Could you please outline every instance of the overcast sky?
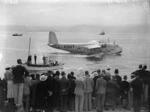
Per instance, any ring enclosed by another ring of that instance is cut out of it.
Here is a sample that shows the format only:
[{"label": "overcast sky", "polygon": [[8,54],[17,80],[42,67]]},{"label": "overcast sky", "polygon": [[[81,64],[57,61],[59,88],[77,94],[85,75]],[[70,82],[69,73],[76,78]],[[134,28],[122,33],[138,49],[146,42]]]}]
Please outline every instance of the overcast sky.
[{"label": "overcast sky", "polygon": [[32,25],[53,26],[63,26],[86,25],[94,25],[113,26],[118,26],[139,25],[148,25],[149,10],[150,12],[149,7],[148,0],[3,0],[0,4],[0,25]]}]

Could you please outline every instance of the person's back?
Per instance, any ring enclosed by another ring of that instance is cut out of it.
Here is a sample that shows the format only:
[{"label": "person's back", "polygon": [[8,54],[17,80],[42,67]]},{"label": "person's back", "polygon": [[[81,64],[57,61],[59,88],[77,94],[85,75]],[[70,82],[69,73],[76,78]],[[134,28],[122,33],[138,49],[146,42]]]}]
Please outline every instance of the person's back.
[{"label": "person's back", "polygon": [[116,68],[114,72],[115,74],[115,79],[116,79],[118,84],[120,85],[120,83],[122,80],[121,76],[119,74],[119,70],[117,69]]},{"label": "person's back", "polygon": [[116,81],[117,80],[111,79],[113,80],[109,80],[107,84],[107,92],[111,92],[116,93],[119,86]]},{"label": "person's back", "polygon": [[75,95],[75,111],[78,112],[82,112],[83,111],[84,97],[85,84],[83,80],[82,82],[82,78],[78,78],[81,76],[77,77],[77,80],[75,81],[76,85],[74,93]]},{"label": "person's back", "polygon": [[107,81],[109,81],[111,79],[109,75],[108,76],[107,72],[103,78]]},{"label": "person's back", "polygon": [[36,100],[35,104],[35,108],[38,109],[44,110],[46,106],[47,102],[47,98],[49,95],[48,91],[47,76],[43,75],[39,77],[41,78],[40,79],[41,81],[37,84],[36,91],[36,99],[34,100]]},{"label": "person's back", "polygon": [[69,80],[63,77],[63,78],[60,79],[60,91],[61,89],[60,93],[61,95],[65,95],[68,94],[69,86],[70,88]]},{"label": "person's back", "polygon": [[85,75],[86,77],[84,81],[85,85],[85,92],[84,97],[85,95],[84,102],[84,110],[87,111],[91,111],[92,107],[91,98],[92,100],[91,96],[93,91],[94,83],[93,79],[91,78],[90,77],[89,72],[87,71],[85,71]]},{"label": "person's back", "polygon": [[124,93],[128,93],[130,89],[130,85],[129,82],[125,81],[122,81],[121,84],[120,89],[121,87],[121,89]]},{"label": "person's back", "polygon": [[7,83],[5,79],[1,80],[0,81],[0,111],[3,111],[5,105],[4,104],[5,101],[7,97],[6,98],[7,90]]},{"label": "person's back", "polygon": [[131,85],[133,89],[133,96],[136,97],[141,97],[141,96],[143,92],[143,82],[140,78],[136,78],[136,79],[132,81]]},{"label": "person's back", "polygon": [[17,66],[13,68],[12,72],[14,76],[13,79],[14,83],[23,83],[24,82],[24,78],[22,77],[26,74],[30,74],[29,73],[25,67],[21,65],[17,65]]},{"label": "person's back", "polygon": [[84,92],[85,86],[84,82],[80,80],[77,80],[75,81],[76,85],[74,93],[78,95],[84,95]]},{"label": "person's back", "polygon": [[[149,108],[150,110],[150,77],[149,75],[148,82],[148,96]],[[150,72],[150,71],[149,70],[149,72]]]},{"label": "person's back", "polygon": [[25,95],[29,95],[30,93],[31,81],[31,80],[28,76],[24,78],[24,93]]},{"label": "person's back", "polygon": [[97,79],[100,77],[96,76],[93,78],[94,83],[94,87],[95,89]]},{"label": "person's back", "polygon": [[111,76],[110,69],[111,68],[107,68],[105,75],[110,77]]},{"label": "person's back", "polygon": [[74,80],[73,79],[69,79],[70,84],[69,93],[70,94],[74,94],[74,92],[76,85]]},{"label": "person's back", "polygon": [[75,107],[74,108],[75,102],[75,94],[74,93],[76,85],[74,80],[72,78],[71,74],[68,74],[69,84],[70,82],[70,87],[68,93],[68,111],[73,111]]},{"label": "person's back", "polygon": [[55,79],[50,75],[49,75],[47,79],[47,83],[49,88],[49,91],[53,92],[54,90]]},{"label": "person's back", "polygon": [[123,80],[122,79],[120,75],[115,75],[116,79],[118,84],[121,84],[119,83]]},{"label": "person's back", "polygon": [[40,81],[41,80],[37,79],[35,80],[31,80],[31,85],[30,89],[31,95],[31,101],[30,99],[31,103],[31,107],[34,108],[35,107],[36,97],[36,90],[37,86]]},{"label": "person's back", "polygon": [[13,76],[10,66],[9,68],[5,68],[6,71],[5,71],[4,75],[5,79],[7,82],[7,96],[8,102],[11,102],[9,103],[13,102],[14,94],[14,86],[13,88],[14,85],[13,80]]},{"label": "person's back", "polygon": [[89,77],[86,77],[84,81],[85,81],[85,83],[86,87],[85,92],[90,93],[93,91],[94,83],[93,79]]},{"label": "person's back", "polygon": [[29,107],[30,109],[29,102],[31,99],[30,100],[30,95],[31,91],[30,93],[31,79],[27,76],[25,76],[24,81],[24,87],[23,91],[24,89],[23,93],[23,97],[25,101],[24,104],[25,102],[25,111],[28,112],[29,112]]},{"label": "person's back", "polygon": [[13,75],[11,70],[9,69],[10,70],[6,70],[4,74],[4,76],[7,81],[11,81],[13,79]]},{"label": "person's back", "polygon": [[99,94],[105,94],[106,93],[107,83],[105,79],[104,80],[102,76],[101,78],[97,79],[96,86],[96,93]]},{"label": "person's back", "polygon": [[15,104],[17,107],[18,111],[24,110],[23,109],[23,105],[22,104],[23,100],[22,102],[23,97],[23,93],[24,83],[24,76],[29,74],[28,70],[23,66],[22,67],[22,63],[21,59],[18,59],[17,61],[18,65],[13,68],[12,71],[13,75],[14,75],[13,79],[14,85],[14,100]]},{"label": "person's back", "polygon": [[122,81],[121,84],[121,88],[124,92],[128,92],[130,90],[130,86],[129,82],[126,81]]},{"label": "person's back", "polygon": [[133,88],[133,98],[134,112],[140,112],[141,102],[142,95],[143,91],[143,82],[139,77],[139,75],[137,75],[135,81],[134,79],[131,83],[131,87]]},{"label": "person's back", "polygon": [[97,79],[96,86],[97,102],[97,106],[98,106],[97,110],[101,112],[103,112],[104,105],[105,99],[106,90],[107,86],[107,82],[105,79],[104,80],[102,76],[101,78]]},{"label": "person's back", "polygon": [[122,107],[125,109],[126,109],[128,105],[128,93],[130,89],[130,85],[129,82],[125,81],[127,80],[127,76],[126,75],[122,78],[125,80],[121,81],[120,85],[121,91]]},{"label": "person's back", "polygon": [[106,70],[104,78],[107,82],[108,81],[111,79],[111,75],[109,69],[107,69],[107,72]]},{"label": "person's back", "polygon": [[93,89],[92,97],[95,97],[95,92],[96,82],[98,78],[99,78],[97,73],[95,71],[93,80],[94,84]]},{"label": "person's back", "polygon": [[60,79],[57,77],[55,77],[54,80],[55,84],[54,93],[55,94],[59,95],[60,93]]},{"label": "person's back", "polygon": [[117,98],[117,93],[119,86],[115,78],[115,76],[113,76],[113,79],[108,81],[107,84],[107,88],[106,92],[107,90],[106,97],[106,106],[108,110],[110,107],[114,110],[116,106]]},{"label": "person's back", "polygon": [[60,80],[60,110],[63,111],[67,111],[67,107],[68,97],[68,91],[70,87],[70,85],[69,80],[66,78],[66,74],[63,70],[61,73],[62,78]]}]

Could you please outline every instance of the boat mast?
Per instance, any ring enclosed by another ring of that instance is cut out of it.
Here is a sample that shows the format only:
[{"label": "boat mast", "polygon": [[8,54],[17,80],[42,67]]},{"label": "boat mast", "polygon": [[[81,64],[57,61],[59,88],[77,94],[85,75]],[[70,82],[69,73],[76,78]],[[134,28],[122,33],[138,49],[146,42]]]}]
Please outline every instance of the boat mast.
[{"label": "boat mast", "polygon": [[31,41],[31,36],[29,39],[29,45],[28,56],[30,55],[30,51]]},{"label": "boat mast", "polygon": [[150,50],[149,52],[150,48],[149,50],[150,44],[150,39],[148,37],[148,66],[150,71]]}]

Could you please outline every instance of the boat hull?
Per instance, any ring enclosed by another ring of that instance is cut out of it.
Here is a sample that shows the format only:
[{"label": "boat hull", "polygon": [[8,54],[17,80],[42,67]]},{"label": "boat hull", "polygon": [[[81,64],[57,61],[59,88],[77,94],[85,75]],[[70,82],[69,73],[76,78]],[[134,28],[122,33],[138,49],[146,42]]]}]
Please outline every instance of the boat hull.
[{"label": "boat hull", "polygon": [[63,64],[59,64],[61,65],[51,66],[42,66],[44,67],[40,66],[41,67],[37,66],[32,66],[24,65],[24,68],[25,66],[27,70],[31,73],[43,73],[44,72],[58,70],[63,69]]}]

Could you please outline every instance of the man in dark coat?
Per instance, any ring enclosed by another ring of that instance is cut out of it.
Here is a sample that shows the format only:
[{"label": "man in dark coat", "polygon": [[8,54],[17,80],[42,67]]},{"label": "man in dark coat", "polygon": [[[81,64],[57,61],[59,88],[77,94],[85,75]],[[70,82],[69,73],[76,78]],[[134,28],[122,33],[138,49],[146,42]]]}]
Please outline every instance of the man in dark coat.
[{"label": "man in dark coat", "polygon": [[36,101],[35,104],[36,102],[35,107],[37,110],[46,110],[47,104],[47,99],[49,95],[49,91],[48,93],[49,89],[47,82],[47,76],[44,74],[42,74],[40,78],[41,83],[40,81],[38,84],[36,90]]},{"label": "man in dark coat", "polygon": [[138,74],[140,79],[143,79],[143,66],[141,65],[139,65],[139,69],[135,71],[136,73],[137,74]]},{"label": "man in dark coat", "polygon": [[54,76],[55,84],[53,95],[54,99],[54,108],[57,110],[61,109],[60,108],[60,83],[59,79],[60,81],[59,75],[60,77],[60,72],[58,71],[57,70]]},{"label": "man in dark coat", "polygon": [[24,76],[29,74],[29,72],[22,64],[22,60],[20,59],[17,60],[18,65],[14,67],[13,67],[12,71],[14,78],[13,76],[14,88],[14,102],[18,110],[21,110],[19,111],[23,110],[22,99],[23,99],[23,95],[24,81]]},{"label": "man in dark coat", "polygon": [[[150,112],[150,77],[149,75],[148,87],[148,98],[149,108],[149,112]],[[150,71],[149,74],[150,76]]]},{"label": "man in dark coat", "polygon": [[121,76],[119,74],[119,70],[117,69],[116,68],[114,72],[115,76],[116,80],[117,78],[117,82],[120,86],[120,83],[122,80]]},{"label": "man in dark coat", "polygon": [[124,109],[127,109],[128,101],[128,93],[130,89],[130,85],[128,81],[127,83],[127,76],[126,75],[122,78],[124,79],[121,83],[120,88],[121,86],[121,93],[122,105]]},{"label": "man in dark coat", "polygon": [[31,93],[30,96],[30,100],[31,106],[33,110],[35,109],[36,97],[36,92],[37,86],[40,81],[40,75],[38,74],[36,74],[36,79],[34,81],[32,78],[32,84],[30,88]]},{"label": "man in dark coat", "polygon": [[35,53],[34,57],[35,65],[36,63],[37,57]]},{"label": "man in dark coat", "polygon": [[143,90],[143,82],[139,77],[139,75],[136,75],[136,79],[131,82],[131,86],[133,89],[133,100],[134,112],[140,112],[141,105],[141,101]]},{"label": "man in dark coat", "polygon": [[[122,80],[122,78],[119,74],[119,70],[117,69],[116,68],[114,72],[116,80],[119,86],[120,86],[120,84]],[[121,91],[119,87],[118,89],[117,96],[116,105],[119,106],[121,102],[120,98],[121,94],[120,96]]]},{"label": "man in dark coat", "polygon": [[150,71],[148,71],[148,99],[149,111],[150,112]]},{"label": "man in dark coat", "polygon": [[69,81],[66,77],[66,73],[64,72],[61,73],[62,78],[60,80],[60,112],[67,112],[67,107],[68,95],[68,91],[70,87]]},{"label": "man in dark coat", "polygon": [[148,87],[149,75],[149,71],[147,70],[147,66],[145,64],[143,67],[143,71],[142,69],[143,73],[142,71],[143,75],[143,80],[144,84],[143,93],[143,103],[147,103],[148,101]]},{"label": "man in dark coat", "polygon": [[48,77],[47,82],[48,86],[48,90],[49,94],[47,101],[48,99],[48,108],[51,112],[54,108],[54,93],[55,83],[55,79],[51,76],[53,75],[52,71],[48,71],[47,75]]},{"label": "man in dark coat", "polygon": [[76,86],[75,81],[70,73],[69,75],[68,73],[69,84],[70,82],[70,87],[68,93],[68,110],[70,111],[74,111],[75,109],[75,96],[74,91]]},{"label": "man in dark coat", "polygon": [[4,112],[2,111],[4,111],[5,102],[7,97],[7,82],[4,78],[3,80],[0,80],[0,111]]},{"label": "man in dark coat", "polygon": [[32,64],[32,57],[33,56],[29,55],[27,61],[28,64]]}]

